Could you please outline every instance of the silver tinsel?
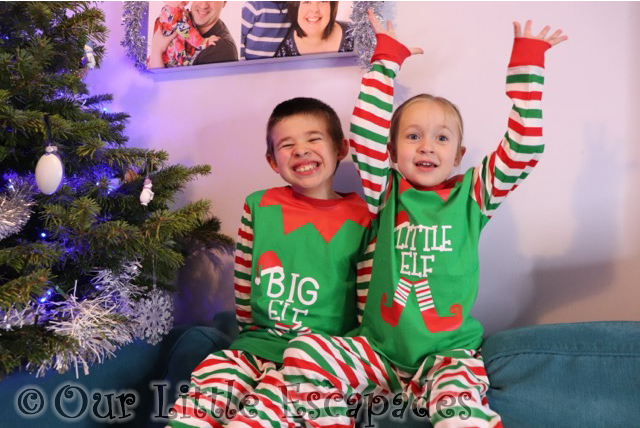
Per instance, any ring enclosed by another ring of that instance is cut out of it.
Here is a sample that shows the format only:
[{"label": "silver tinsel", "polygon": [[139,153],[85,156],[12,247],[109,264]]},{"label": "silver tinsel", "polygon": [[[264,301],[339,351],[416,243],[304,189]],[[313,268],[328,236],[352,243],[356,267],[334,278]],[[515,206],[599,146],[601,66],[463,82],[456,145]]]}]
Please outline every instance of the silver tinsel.
[{"label": "silver tinsel", "polygon": [[72,365],[75,369],[77,378],[80,366],[86,376],[89,372],[89,365],[95,362],[102,363],[105,358],[114,356],[114,351],[121,346],[131,343],[133,339],[132,331],[127,322],[123,322],[122,316],[115,312],[115,308],[112,304],[114,297],[111,293],[103,293],[93,298],[82,300],[78,300],[75,295],[71,295],[61,302],[49,303],[56,306],[56,317],[51,320],[46,329],[59,336],[69,336],[77,341],[79,347],[54,354],[53,358],[42,363],[37,369],[36,377],[42,376],[48,368],[52,368],[61,373],[66,372]]},{"label": "silver tinsel", "polygon": [[0,195],[0,240],[20,231],[27,222],[31,215],[31,207],[34,203],[31,199],[31,195],[30,186],[19,185],[9,182],[7,195]]},{"label": "silver tinsel", "polygon": [[358,58],[358,62],[363,69],[369,69],[371,65],[371,58],[375,49],[376,43],[375,33],[369,21],[368,14],[368,8],[373,9],[374,13],[379,19],[383,20],[382,11],[384,1],[354,1],[352,5],[351,21],[348,30],[354,40],[354,49]]},{"label": "silver tinsel", "polygon": [[114,310],[118,313],[130,319],[135,319],[135,314],[136,298],[140,297],[145,290],[131,282],[138,277],[141,269],[141,265],[139,261],[135,260],[124,263],[122,271],[117,274],[107,269],[96,271],[96,274],[92,280],[92,285],[103,293],[110,294],[113,298],[109,305],[114,306]]},{"label": "silver tinsel", "polygon": [[127,49],[127,56],[133,60],[137,68],[142,70],[146,70],[147,43],[146,30],[146,26],[148,14],[148,2],[144,1],[125,1],[123,7],[122,25],[125,27],[125,35],[121,45]]},{"label": "silver tinsel", "polygon": [[43,306],[36,304],[25,307],[21,309],[17,309],[13,306],[6,312],[0,311],[0,336],[2,335],[1,330],[10,331],[16,328],[21,328],[27,325],[33,325],[38,317],[43,315]]}]

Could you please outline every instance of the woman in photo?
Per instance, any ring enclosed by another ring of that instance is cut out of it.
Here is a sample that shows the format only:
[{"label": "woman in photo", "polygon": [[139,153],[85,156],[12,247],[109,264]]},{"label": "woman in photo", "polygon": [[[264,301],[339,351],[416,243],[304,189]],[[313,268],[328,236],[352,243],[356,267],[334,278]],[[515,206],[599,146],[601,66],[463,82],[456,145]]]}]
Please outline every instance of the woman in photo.
[{"label": "woman in photo", "polygon": [[287,11],[291,26],[290,31],[279,47],[275,55],[276,57],[293,56],[330,52],[344,52],[353,50],[353,38],[347,35],[348,24],[336,20],[338,1],[304,1],[302,2],[288,2]]}]

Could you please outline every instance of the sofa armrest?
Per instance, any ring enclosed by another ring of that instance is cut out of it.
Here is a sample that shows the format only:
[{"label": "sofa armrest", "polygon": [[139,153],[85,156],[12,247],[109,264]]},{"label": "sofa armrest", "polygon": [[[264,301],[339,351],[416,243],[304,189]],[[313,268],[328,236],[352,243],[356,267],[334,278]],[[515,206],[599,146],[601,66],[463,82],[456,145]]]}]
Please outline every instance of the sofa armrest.
[{"label": "sofa armrest", "polygon": [[540,325],[508,330],[494,334],[485,340],[482,350],[491,385],[488,395],[491,406],[502,416],[505,427],[518,428],[607,426],[611,427],[636,426],[640,412],[640,322],[616,321]]}]

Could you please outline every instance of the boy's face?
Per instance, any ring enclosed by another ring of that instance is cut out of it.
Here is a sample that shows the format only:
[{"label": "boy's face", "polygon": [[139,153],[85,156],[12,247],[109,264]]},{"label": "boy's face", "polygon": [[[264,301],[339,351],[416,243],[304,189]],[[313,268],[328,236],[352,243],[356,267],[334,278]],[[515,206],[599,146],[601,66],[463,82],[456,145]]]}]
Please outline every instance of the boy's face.
[{"label": "boy's face", "polygon": [[315,116],[314,115],[296,115],[284,118],[273,127],[271,134],[274,156],[267,154],[267,160],[274,171],[280,175],[297,193],[310,197],[320,199],[328,199],[333,197],[333,178],[338,160],[342,160],[348,152],[348,145],[347,140],[343,140],[340,145],[340,149],[336,150],[335,146],[329,134],[325,121]]},{"label": "boy's face", "polygon": [[437,103],[426,100],[419,100],[408,106],[400,118],[396,140],[396,147],[390,149],[392,161],[397,162],[398,169],[402,174],[412,185],[420,187],[430,187],[443,183],[451,174],[454,167],[458,166],[465,151],[464,147],[459,146],[460,137],[456,121],[453,116],[447,112]]}]

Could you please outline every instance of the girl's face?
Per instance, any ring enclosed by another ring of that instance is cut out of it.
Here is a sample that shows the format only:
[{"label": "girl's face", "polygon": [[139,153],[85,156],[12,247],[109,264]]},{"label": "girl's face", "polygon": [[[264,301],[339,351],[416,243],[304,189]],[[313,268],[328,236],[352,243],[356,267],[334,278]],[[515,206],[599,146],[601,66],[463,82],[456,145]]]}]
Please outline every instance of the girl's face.
[{"label": "girl's face", "polygon": [[307,36],[316,37],[321,37],[330,20],[331,12],[330,1],[304,1],[300,3],[298,11],[298,24]]},{"label": "girl's face", "polygon": [[391,147],[390,151],[392,160],[397,163],[398,169],[411,184],[417,187],[432,187],[440,184],[450,177],[454,167],[458,166],[466,149],[460,145],[460,138],[456,118],[437,103],[429,100],[418,100],[407,107],[399,120],[398,130],[395,147]]}]

